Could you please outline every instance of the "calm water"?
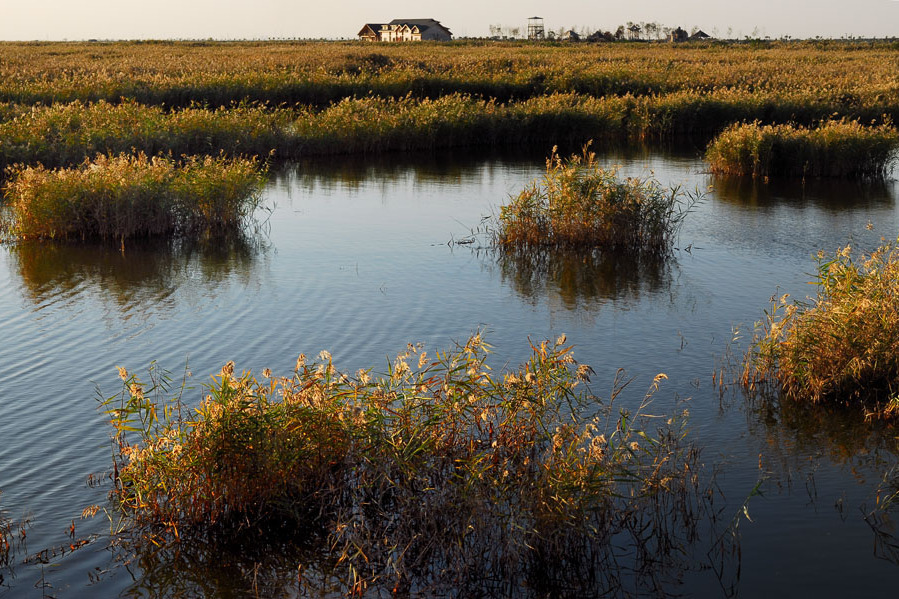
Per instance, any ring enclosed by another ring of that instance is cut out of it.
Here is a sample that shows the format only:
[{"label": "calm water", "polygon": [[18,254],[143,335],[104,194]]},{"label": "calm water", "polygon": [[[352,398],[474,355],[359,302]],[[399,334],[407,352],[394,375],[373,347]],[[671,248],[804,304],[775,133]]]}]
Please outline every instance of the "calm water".
[{"label": "calm water", "polygon": [[[748,404],[740,395],[720,394],[711,379],[738,324],[750,329],[774,294],[807,295],[815,251],[832,251],[849,241],[868,249],[899,232],[899,184],[738,184],[712,180],[694,155],[635,152],[605,156],[629,175],[654,175],[665,184],[715,188],[685,224],[674,259],[664,267],[646,268],[625,259],[561,257],[539,263],[504,261],[468,245],[453,245],[509,196],[543,171],[543,157],[500,158],[448,153],[424,159],[402,155],[365,162],[343,159],[291,166],[274,174],[265,194],[270,211],[262,233],[229,245],[136,246],[127,248],[0,246],[0,507],[16,519],[30,513],[33,523],[13,571],[4,571],[0,597],[163,596],[177,584],[165,567],[153,572],[119,566],[106,546],[107,519],[79,520],[84,506],[104,503],[106,489],[89,487],[87,475],[103,472],[110,464],[109,431],[94,399],[117,392],[116,365],[143,372],[153,360],[178,373],[188,363],[197,383],[232,358],[241,369],[289,371],[299,353],[329,349],[341,370],[381,365],[412,341],[441,349],[481,328],[495,347],[494,366],[522,361],[528,354],[528,339],[554,338],[563,331],[575,346],[577,358],[595,367],[594,390],[603,392],[619,367],[636,377],[633,396],[639,397],[657,372],[670,376],[654,404],[655,412],[672,412],[688,397],[692,437],[702,446],[705,464],[719,467],[719,484],[734,514],[761,477],[763,495],[749,500],[750,521],[740,522],[742,565],[737,592],[750,598],[775,590],[779,596],[894,596],[899,571],[862,515],[873,507],[880,480],[897,463],[896,432],[873,431],[848,415],[795,412]],[[224,560],[203,570],[180,567],[180,575],[211,595],[240,596],[248,578]],[[707,572],[687,575],[682,592],[695,596],[723,596],[716,576]],[[93,543],[70,553],[68,530],[74,519],[77,538],[100,535]],[[49,548],[43,561],[21,558]]]}]

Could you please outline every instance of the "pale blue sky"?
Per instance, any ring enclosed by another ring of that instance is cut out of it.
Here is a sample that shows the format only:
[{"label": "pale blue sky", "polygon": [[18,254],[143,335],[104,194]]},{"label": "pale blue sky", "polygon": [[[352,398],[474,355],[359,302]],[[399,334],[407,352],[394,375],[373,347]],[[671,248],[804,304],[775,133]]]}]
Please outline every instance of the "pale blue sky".
[{"label": "pale blue sky", "polygon": [[436,18],[450,28],[456,36],[487,36],[490,23],[525,28],[528,16],[541,15],[548,29],[577,27],[611,29],[627,21],[653,21],[665,25],[696,26],[725,38],[729,28],[735,38],[751,34],[794,37],[899,36],[899,0],[613,0],[533,2],[526,0],[482,0],[406,1],[336,0],[311,2],[291,0],[0,0],[0,40],[182,38],[353,37],[364,22],[386,21],[395,18]]}]

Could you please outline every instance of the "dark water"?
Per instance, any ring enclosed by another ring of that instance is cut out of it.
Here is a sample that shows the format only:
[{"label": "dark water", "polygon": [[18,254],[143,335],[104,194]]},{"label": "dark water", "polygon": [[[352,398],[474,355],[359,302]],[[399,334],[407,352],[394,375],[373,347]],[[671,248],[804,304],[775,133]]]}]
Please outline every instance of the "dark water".
[{"label": "dark water", "polygon": [[[233,358],[240,369],[292,370],[297,354],[329,349],[341,370],[383,365],[410,341],[441,349],[481,328],[495,349],[493,365],[516,364],[528,355],[528,341],[567,334],[579,360],[595,367],[594,388],[601,393],[619,368],[627,369],[639,397],[659,371],[669,376],[653,407],[656,413],[672,413],[688,397],[692,437],[702,446],[705,464],[719,469],[718,482],[734,515],[761,477],[763,495],[748,500],[749,519],[740,521],[742,561],[736,588],[740,596],[895,596],[899,567],[863,516],[873,509],[880,485],[897,462],[896,431],[874,429],[851,414],[778,408],[719,391],[711,379],[739,325],[746,333],[774,294],[808,295],[814,254],[847,244],[869,249],[899,233],[899,183],[756,183],[711,180],[694,154],[632,151],[603,158],[629,175],[654,175],[663,183],[715,189],[688,219],[671,262],[649,266],[627,258],[562,256],[540,261],[503,259],[470,245],[447,244],[463,238],[510,195],[543,172],[542,156],[504,158],[451,154],[425,158],[403,155],[365,161],[342,159],[290,166],[275,173],[267,189],[264,231],[227,244],[133,245],[127,249],[41,245],[3,246],[0,255],[0,508],[17,520],[30,513],[32,524],[12,570],[4,570],[0,597],[164,596],[186,586],[205,596],[242,596],[248,576],[240,572],[241,552],[173,570],[166,560],[123,568],[105,545],[110,525],[102,512],[92,520],[79,519],[84,506],[104,503],[106,488],[88,486],[87,476],[110,466],[109,432],[94,398],[117,392],[116,365],[143,372],[152,361],[179,373],[188,361],[196,383]],[[713,572],[689,573],[679,590],[689,596],[723,596]],[[72,521],[77,539],[98,535],[89,545],[70,551]],[[877,531],[899,533],[885,522]]]}]

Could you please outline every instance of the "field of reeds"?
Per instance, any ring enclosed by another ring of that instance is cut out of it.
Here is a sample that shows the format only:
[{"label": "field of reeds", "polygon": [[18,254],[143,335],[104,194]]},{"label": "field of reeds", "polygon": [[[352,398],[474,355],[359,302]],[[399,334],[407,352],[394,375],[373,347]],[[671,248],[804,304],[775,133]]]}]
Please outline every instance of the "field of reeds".
[{"label": "field of reeds", "polygon": [[896,283],[899,278],[899,241],[885,245],[870,254],[854,258],[848,245],[831,257],[820,252],[817,264],[817,297],[810,302],[792,300],[787,296],[773,299],[764,319],[757,324],[751,346],[744,360],[742,383],[750,392],[771,388],[783,394],[787,399],[814,404],[829,403],[861,407],[869,417],[894,417],[899,415],[899,295]]},{"label": "field of reeds", "polygon": [[255,209],[264,177],[264,170],[256,160],[196,157],[178,161],[162,157],[148,157],[142,153],[135,156],[122,154],[117,156],[100,154],[77,167],[51,170],[43,167],[21,166],[12,170],[12,179],[3,192],[10,209],[0,229],[20,239],[80,239],[95,238],[120,240],[166,234],[203,233],[215,234],[239,229]]},{"label": "field of reeds", "polygon": [[548,159],[543,179],[532,183],[500,208],[496,221],[494,235],[496,245],[506,250],[561,249],[580,248],[590,250],[598,248],[642,253],[647,255],[664,256],[672,249],[675,237],[692,205],[701,199],[701,193],[689,193],[677,188],[665,189],[652,179],[619,178],[616,171],[603,169],[597,163],[595,155],[586,145],[581,154],[562,159],[555,150]]},{"label": "field of reeds", "polygon": [[40,162],[46,166],[76,164],[98,152],[142,151],[147,153],[268,155],[273,149],[283,158],[322,153],[424,149],[459,145],[552,144],[601,140],[693,136],[706,140],[736,122],[785,123],[814,126],[837,117],[877,123],[899,119],[899,78],[895,67],[899,50],[888,44],[848,43],[775,43],[752,47],[732,44],[671,46],[666,44],[542,45],[515,43],[369,46],[353,43],[121,43],[0,44],[0,151],[0,165]]},{"label": "field of reeds", "polygon": [[856,121],[828,121],[817,127],[809,128],[786,125],[762,125],[757,122],[732,125],[713,140],[705,153],[713,173],[731,175],[813,177],[881,177],[887,175],[899,145],[899,131],[888,122],[878,126],[865,126]]},{"label": "field of reeds", "polygon": [[714,528],[713,491],[700,469],[697,450],[685,440],[683,415],[661,421],[648,415],[647,406],[666,376],[659,374],[636,411],[613,410],[613,402],[627,384],[617,380],[610,398],[597,398],[589,392],[590,367],[576,362],[565,338],[533,345],[531,359],[517,369],[494,373],[487,363],[489,347],[478,333],[453,350],[429,355],[424,348],[409,346],[381,376],[364,369],[351,376],[337,370],[326,351],[313,363],[301,355],[293,372],[283,377],[264,370],[260,379],[228,363],[205,388],[205,397],[194,410],[182,403],[183,386],[156,371],[146,383],[120,367],[124,390],[104,402],[115,431],[115,500],[123,516],[122,532],[163,545],[230,542],[248,531],[289,528],[319,547],[330,574],[307,562],[299,576],[331,576],[344,593],[453,591],[460,594],[488,595],[516,590],[530,593],[621,591],[620,585],[652,591],[673,582],[699,526]]},{"label": "field of reeds", "polygon": [[64,102],[131,99],[143,104],[186,107],[194,101],[220,107],[245,100],[323,106],[349,96],[438,97],[455,91],[505,101],[562,92],[595,96],[660,95],[687,90],[706,92],[723,89],[776,92],[802,91],[811,99],[833,98],[846,106],[871,106],[879,102],[896,102],[896,44],[867,42],[736,44],[633,44],[575,45],[514,43],[388,44],[289,42],[118,42],[114,43],[2,43],[0,47],[0,101],[28,105]]}]

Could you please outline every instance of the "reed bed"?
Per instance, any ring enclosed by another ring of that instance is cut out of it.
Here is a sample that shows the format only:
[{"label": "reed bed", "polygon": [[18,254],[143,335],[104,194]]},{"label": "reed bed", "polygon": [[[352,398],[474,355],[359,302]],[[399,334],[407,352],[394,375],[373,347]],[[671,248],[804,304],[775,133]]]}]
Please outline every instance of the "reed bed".
[{"label": "reed bed", "polygon": [[[156,372],[146,385],[122,368],[123,391],[104,402],[115,431],[115,502],[124,517],[123,530],[139,544],[234,542],[244,531],[288,529],[318,545],[343,592],[498,592],[502,589],[614,589],[626,578],[657,589],[690,547],[699,527],[713,520],[712,492],[701,484],[697,450],[684,440],[683,417],[661,420],[648,416],[645,408],[665,376],[658,375],[638,410],[613,412],[612,401],[624,388],[618,381],[610,398],[602,402],[588,391],[590,367],[577,364],[564,337],[532,346],[532,358],[518,369],[495,374],[487,363],[489,347],[478,333],[454,350],[429,356],[423,348],[410,346],[379,377],[364,369],[351,376],[337,371],[326,351],[313,363],[301,355],[293,373],[283,378],[265,370],[259,379],[229,363],[206,385],[205,398],[194,410],[182,405],[182,387]],[[300,579],[317,567],[308,563],[300,567]]]},{"label": "reed bed", "polygon": [[838,113],[882,120],[884,112],[846,108],[832,101],[811,102],[800,94],[769,94],[719,89],[708,93],[686,91],[658,96],[616,96],[601,98],[572,93],[556,93],[505,104],[455,92],[433,99],[420,99],[409,95],[396,99],[373,96],[346,98],[320,109],[308,106],[276,107],[265,104],[245,104],[213,109],[196,105],[176,110],[139,104],[132,101],[58,104],[13,110],[9,119],[0,123],[0,167],[15,164],[72,165],[98,153],[134,152],[214,155],[220,153],[266,156],[273,151],[278,158],[291,158],[319,154],[405,150],[477,145],[505,145],[525,143],[582,143],[590,138],[612,142],[680,136],[709,136],[734,122],[762,117],[770,122],[799,122],[813,125]]},{"label": "reed bed", "polygon": [[546,164],[546,172],[542,180],[533,182],[501,208],[495,224],[494,242],[505,250],[592,248],[637,251],[647,255],[663,256],[670,251],[678,231],[693,204],[701,199],[701,194],[684,192],[678,186],[665,190],[655,180],[634,178],[620,179],[616,170],[603,169],[598,164],[594,153],[585,146],[582,153],[563,160],[554,149]]},{"label": "reed bed", "polygon": [[230,43],[125,42],[119,43],[0,43],[0,100],[28,105],[128,99],[147,104],[184,107],[196,102],[222,107],[242,100],[323,106],[349,96],[375,95],[398,98],[410,93],[419,98],[435,98],[455,91],[505,101],[561,92],[574,92],[598,97],[613,95],[658,95],[687,89],[703,93],[724,87],[754,91],[803,90],[809,97],[831,95],[849,104],[866,105],[896,93],[896,48],[890,44],[854,43],[772,43],[757,47],[734,44],[673,45],[663,44],[580,44],[572,46],[519,43],[385,44],[374,46],[356,43]]},{"label": "reed bed", "polygon": [[831,120],[814,129],[789,125],[762,125],[758,122],[740,124],[729,127],[711,142],[705,155],[714,173],[732,175],[814,177],[886,177],[899,146],[899,132],[888,122],[878,126],[863,126],[857,121]]},{"label": "reed bed", "polygon": [[868,417],[899,417],[899,293],[896,283],[899,278],[899,242],[882,246],[870,254],[853,260],[849,245],[830,257],[820,252],[817,261],[817,297],[809,302],[798,302],[785,295],[779,299],[773,298],[771,308],[757,325],[751,347],[745,356],[741,382],[750,391],[772,387],[789,399],[817,404],[832,403],[864,407]]},{"label": "reed bed", "polygon": [[50,170],[42,166],[15,168],[3,194],[10,206],[8,222],[3,223],[3,230],[22,240],[39,239],[80,239],[95,238],[123,240],[127,238],[192,233],[213,234],[237,230],[246,222],[257,205],[264,178],[264,169],[257,160],[202,157],[178,161],[162,157],[148,157],[144,154],[109,156],[101,154],[75,168]]}]

